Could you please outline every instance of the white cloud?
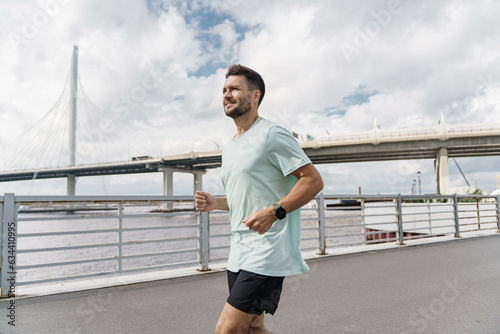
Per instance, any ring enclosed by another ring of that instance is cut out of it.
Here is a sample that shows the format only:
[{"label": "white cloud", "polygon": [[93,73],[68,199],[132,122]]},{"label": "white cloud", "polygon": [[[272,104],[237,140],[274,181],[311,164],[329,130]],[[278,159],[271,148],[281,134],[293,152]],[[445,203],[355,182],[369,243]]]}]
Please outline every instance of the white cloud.
[{"label": "white cloud", "polygon": [[[260,113],[300,134],[370,131],[376,118],[382,129],[429,126],[435,126],[443,113],[448,123],[499,122],[499,105],[500,74],[497,20],[500,13],[500,5],[495,0],[465,1],[447,0],[414,2],[409,0],[345,1],[320,1],[308,2],[293,0],[285,2],[228,0],[218,1],[82,1],[54,0],[43,2],[27,0],[0,4],[1,93],[0,98],[0,148],[17,137],[49,111],[58,98],[68,77],[72,47],[78,44],[80,79],[88,97],[102,109],[89,106],[107,145],[101,145],[128,158],[132,155],[184,153],[191,150],[211,149],[225,142],[234,130],[233,122],[223,116],[220,93],[226,67],[235,61],[253,67],[263,75],[268,89]],[[339,184],[339,171],[344,175],[341,179],[357,178],[366,171],[383,173],[399,166],[397,162],[322,166],[334,191],[357,191]],[[389,187],[372,177],[360,178],[365,188],[377,192],[406,190],[412,176],[406,175]],[[344,98],[362,92],[377,92],[362,103],[346,104]],[[431,190],[433,169],[430,161],[420,161],[430,183],[427,187]],[[489,178],[481,177],[483,188],[494,188]],[[492,164],[489,173],[500,172]],[[472,167],[467,173],[475,175]]]}]

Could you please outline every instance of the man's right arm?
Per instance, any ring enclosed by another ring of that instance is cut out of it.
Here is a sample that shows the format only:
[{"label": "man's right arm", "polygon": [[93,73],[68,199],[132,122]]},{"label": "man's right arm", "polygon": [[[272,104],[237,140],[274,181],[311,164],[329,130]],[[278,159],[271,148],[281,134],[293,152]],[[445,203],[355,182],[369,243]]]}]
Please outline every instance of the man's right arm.
[{"label": "man's right arm", "polygon": [[196,191],[195,197],[195,201],[196,211],[201,212],[216,210],[224,210],[228,211],[229,207],[227,201],[227,197],[215,197],[211,194],[207,192]]}]

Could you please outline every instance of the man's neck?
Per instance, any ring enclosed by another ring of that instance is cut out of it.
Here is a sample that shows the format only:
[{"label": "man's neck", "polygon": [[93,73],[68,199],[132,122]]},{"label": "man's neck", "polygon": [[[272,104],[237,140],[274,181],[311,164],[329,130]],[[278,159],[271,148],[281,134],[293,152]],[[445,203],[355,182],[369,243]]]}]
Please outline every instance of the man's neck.
[{"label": "man's neck", "polygon": [[257,112],[250,112],[246,114],[235,119],[234,120],[237,129],[237,133],[233,140],[236,140],[242,137],[250,128],[255,122],[257,120],[259,116]]}]

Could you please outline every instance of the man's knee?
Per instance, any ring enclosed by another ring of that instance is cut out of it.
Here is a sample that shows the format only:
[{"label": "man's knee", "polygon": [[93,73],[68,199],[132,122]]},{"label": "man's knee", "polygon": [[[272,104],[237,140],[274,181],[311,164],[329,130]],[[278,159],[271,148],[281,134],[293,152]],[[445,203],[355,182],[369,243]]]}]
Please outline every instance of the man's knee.
[{"label": "man's knee", "polygon": [[273,333],[264,327],[253,327],[251,326],[248,332],[248,334],[273,334]]},{"label": "man's knee", "polygon": [[215,334],[238,334],[242,333],[247,334],[249,330],[248,325],[248,324],[241,322],[234,321],[234,319],[223,318],[219,318],[218,322],[217,322]]}]

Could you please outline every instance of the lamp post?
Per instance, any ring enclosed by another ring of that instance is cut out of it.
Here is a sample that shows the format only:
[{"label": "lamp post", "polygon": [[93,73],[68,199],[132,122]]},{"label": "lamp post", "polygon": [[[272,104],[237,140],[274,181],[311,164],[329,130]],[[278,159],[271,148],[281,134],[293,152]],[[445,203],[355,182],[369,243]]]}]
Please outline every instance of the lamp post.
[{"label": "lamp post", "polygon": [[421,178],[420,180],[421,173],[419,170],[417,173],[418,181],[419,195],[421,195]]}]

